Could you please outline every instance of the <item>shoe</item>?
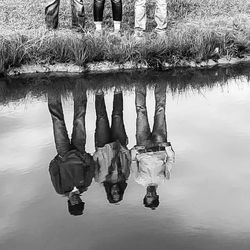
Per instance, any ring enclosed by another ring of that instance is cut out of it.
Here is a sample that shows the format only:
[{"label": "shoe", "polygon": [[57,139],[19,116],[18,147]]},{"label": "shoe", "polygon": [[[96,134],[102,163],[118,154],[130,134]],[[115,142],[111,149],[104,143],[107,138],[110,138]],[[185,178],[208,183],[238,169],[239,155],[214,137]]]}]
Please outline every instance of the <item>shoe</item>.
[{"label": "shoe", "polygon": [[166,31],[164,30],[154,30],[153,34],[153,38],[156,39],[165,39],[166,37]]},{"label": "shoe", "polygon": [[142,41],[145,37],[145,32],[142,30],[135,30],[133,36],[136,41]]}]

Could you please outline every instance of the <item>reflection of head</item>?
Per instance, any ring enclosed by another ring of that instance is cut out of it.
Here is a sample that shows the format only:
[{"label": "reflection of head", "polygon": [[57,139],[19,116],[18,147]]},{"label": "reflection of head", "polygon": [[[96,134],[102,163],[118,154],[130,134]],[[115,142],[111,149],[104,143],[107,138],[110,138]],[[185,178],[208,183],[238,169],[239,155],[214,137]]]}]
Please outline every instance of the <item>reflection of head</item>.
[{"label": "reflection of head", "polygon": [[126,181],[122,181],[115,183],[113,183],[106,181],[104,182],[103,183],[104,187],[106,192],[108,201],[111,203],[117,203],[123,199],[123,195],[125,190],[127,186],[127,185]]},{"label": "reflection of head", "polygon": [[153,210],[155,210],[159,205],[159,195],[157,195],[156,190],[156,186],[148,186],[147,188],[147,192],[143,200],[143,203],[145,207],[150,208]]},{"label": "reflection of head", "polygon": [[71,194],[73,195],[69,196],[68,205],[68,210],[70,214],[75,216],[82,215],[83,213],[85,203],[81,201],[80,194]]}]

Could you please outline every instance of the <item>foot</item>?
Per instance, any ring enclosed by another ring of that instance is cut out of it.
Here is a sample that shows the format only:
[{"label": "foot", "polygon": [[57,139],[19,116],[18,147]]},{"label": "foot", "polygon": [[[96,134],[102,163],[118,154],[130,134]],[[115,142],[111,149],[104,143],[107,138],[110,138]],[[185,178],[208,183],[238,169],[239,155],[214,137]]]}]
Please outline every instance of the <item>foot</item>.
[{"label": "foot", "polygon": [[133,36],[136,41],[140,41],[144,39],[145,37],[145,32],[142,30],[135,30]]},{"label": "foot", "polygon": [[95,93],[97,95],[104,95],[104,93],[102,89],[97,89]]}]

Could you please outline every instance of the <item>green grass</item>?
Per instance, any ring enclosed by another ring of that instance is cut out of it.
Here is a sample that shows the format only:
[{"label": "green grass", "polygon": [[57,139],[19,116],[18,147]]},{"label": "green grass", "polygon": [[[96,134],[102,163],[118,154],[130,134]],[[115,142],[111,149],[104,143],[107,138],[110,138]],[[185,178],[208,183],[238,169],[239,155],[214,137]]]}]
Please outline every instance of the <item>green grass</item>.
[{"label": "green grass", "polygon": [[124,35],[121,39],[108,34],[112,27],[112,17],[110,1],[106,1],[104,24],[107,33],[102,37],[96,37],[93,33],[92,1],[85,2],[87,21],[85,33],[81,35],[70,30],[70,3],[66,0],[61,1],[60,16],[60,29],[55,32],[47,32],[44,23],[44,9],[47,0],[28,0],[22,1],[18,0],[1,0],[0,5],[0,73],[5,72],[9,69],[23,64],[68,62],[83,66],[89,62],[109,61],[120,63],[131,61],[138,63],[145,63],[154,68],[161,68],[162,63],[166,62],[178,65],[179,60],[193,60],[199,62],[210,58],[215,48],[219,48],[220,56],[237,57],[250,51],[250,1],[244,0],[168,0],[168,27],[166,40],[160,41],[152,37],[150,31],[156,26],[153,19],[154,7],[154,2],[149,0],[147,10],[149,18],[147,28],[148,33],[145,40],[139,43],[134,40],[132,36],[134,21],[134,2],[130,0],[123,1],[123,17],[122,28]]}]

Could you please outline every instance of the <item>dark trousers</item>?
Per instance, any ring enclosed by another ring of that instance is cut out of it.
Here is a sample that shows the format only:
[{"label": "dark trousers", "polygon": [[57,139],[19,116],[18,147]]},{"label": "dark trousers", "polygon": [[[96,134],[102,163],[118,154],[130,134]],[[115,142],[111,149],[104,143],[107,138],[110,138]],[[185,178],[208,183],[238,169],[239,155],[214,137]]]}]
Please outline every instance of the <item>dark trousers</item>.
[{"label": "dark trousers", "polygon": [[[105,0],[94,0],[94,6],[93,11],[94,9],[94,21],[102,21],[103,19],[103,13],[105,2]],[[121,21],[122,19],[122,0],[111,0],[112,8],[113,20],[116,21]]]},{"label": "dark trousers", "polygon": [[99,95],[97,94],[95,97],[96,119],[95,143],[96,148],[97,147],[103,147],[104,145],[117,140],[121,143],[122,146],[126,146],[128,141],[127,136],[125,130],[123,118],[123,97],[122,92],[114,94],[113,105],[112,119],[112,123],[111,127],[110,127],[105,104],[104,96],[103,94]]},{"label": "dark trousers", "polygon": [[156,85],[154,95],[155,93],[155,106],[154,123],[152,132],[151,134],[148,118],[146,103],[146,86],[140,86],[136,86],[135,93],[135,101],[137,117],[136,124],[136,137],[137,145],[140,146],[152,147],[164,142],[167,142],[167,129],[165,112],[166,102],[166,86],[160,85]]},{"label": "dark trousers", "polygon": [[[83,2],[82,0],[70,0],[71,2],[72,22],[72,27],[76,28],[79,27],[84,28],[85,24],[85,16]],[[53,0],[46,6],[45,11],[45,21],[48,29],[49,28],[56,29],[58,26],[58,22],[59,10],[60,0]]]},{"label": "dark trousers", "polygon": [[74,110],[73,129],[72,133],[71,142],[70,141],[68,135],[64,118],[63,110],[61,101],[61,97],[59,94],[53,95],[49,93],[48,98],[48,107],[52,118],[53,126],[54,138],[56,146],[57,152],[60,156],[64,156],[69,150],[73,149],[77,149],[80,153],[85,153],[86,135],[85,122],[85,118],[87,102],[86,89],[80,95],[77,87],[73,92],[74,104]]}]

